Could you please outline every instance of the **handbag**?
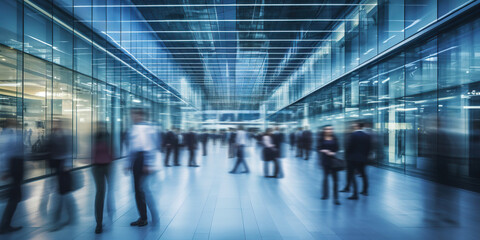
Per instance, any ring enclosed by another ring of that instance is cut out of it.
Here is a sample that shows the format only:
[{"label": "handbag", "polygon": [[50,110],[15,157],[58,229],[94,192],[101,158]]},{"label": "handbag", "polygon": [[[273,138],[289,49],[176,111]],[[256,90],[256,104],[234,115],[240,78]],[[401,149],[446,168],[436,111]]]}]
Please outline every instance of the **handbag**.
[{"label": "handbag", "polygon": [[73,191],[71,192],[81,189],[84,185],[84,176],[82,171],[69,171],[70,185],[70,191]]},{"label": "handbag", "polygon": [[337,158],[338,157],[332,157],[331,160],[331,168],[335,171],[340,171],[345,169],[346,168],[346,164],[345,160]]}]

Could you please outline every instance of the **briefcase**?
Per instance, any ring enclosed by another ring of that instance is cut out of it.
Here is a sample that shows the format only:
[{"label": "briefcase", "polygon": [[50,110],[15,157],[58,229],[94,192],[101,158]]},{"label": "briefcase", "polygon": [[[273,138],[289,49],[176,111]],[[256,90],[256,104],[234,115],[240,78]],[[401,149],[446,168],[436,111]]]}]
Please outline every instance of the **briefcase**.
[{"label": "briefcase", "polygon": [[331,159],[331,168],[335,171],[340,171],[345,169],[346,168],[346,164],[345,160],[337,158],[338,157],[334,157],[332,158]]}]

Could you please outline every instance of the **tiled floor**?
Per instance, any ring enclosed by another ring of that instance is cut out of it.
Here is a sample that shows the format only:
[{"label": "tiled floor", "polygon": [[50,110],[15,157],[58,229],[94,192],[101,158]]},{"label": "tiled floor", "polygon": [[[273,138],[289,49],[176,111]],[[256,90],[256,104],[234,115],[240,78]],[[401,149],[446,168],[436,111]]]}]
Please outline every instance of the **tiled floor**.
[{"label": "tiled floor", "polygon": [[[368,168],[371,184],[370,195],[357,201],[346,200],[349,194],[341,194],[341,206],[334,205],[332,200],[320,200],[322,174],[315,157],[308,161],[289,157],[283,159],[285,179],[263,179],[263,164],[254,152],[259,150],[252,147],[248,148],[251,174],[228,174],[234,160],[227,158],[226,147],[210,146],[210,155],[206,158],[199,156],[200,168],[186,168],[186,153],[182,157],[183,166],[161,169],[155,176],[155,180],[151,187],[160,211],[161,222],[159,227],[149,226],[142,228],[128,226],[130,221],[136,220],[137,216],[131,182],[131,176],[122,172],[123,161],[116,161],[114,192],[116,212],[111,222],[106,221],[103,235],[94,235],[95,220],[93,215],[94,187],[90,169],[81,170],[85,180],[85,187],[73,193],[78,211],[78,222],[55,232],[49,232],[51,211],[55,196],[51,196],[50,204],[42,204],[46,198],[44,183],[50,179],[25,184],[26,200],[21,203],[15,217],[14,225],[24,225],[22,231],[9,235],[0,235],[1,239],[205,239],[394,239],[478,239],[480,219],[480,194],[439,185],[425,180],[373,167]],[[344,183],[344,173],[340,173],[342,187]],[[2,202],[1,209],[6,205]]]}]

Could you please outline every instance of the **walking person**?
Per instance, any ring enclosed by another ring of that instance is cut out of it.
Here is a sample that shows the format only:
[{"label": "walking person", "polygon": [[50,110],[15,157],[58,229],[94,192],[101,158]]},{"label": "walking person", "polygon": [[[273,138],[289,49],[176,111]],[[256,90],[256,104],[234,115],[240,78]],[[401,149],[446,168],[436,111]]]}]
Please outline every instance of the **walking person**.
[{"label": "walking person", "polygon": [[207,131],[205,130],[204,129],[202,134],[200,134],[200,139],[199,139],[201,143],[202,147],[202,154],[203,156],[207,156],[207,147],[209,135]]},{"label": "walking person", "polygon": [[301,155],[305,156],[304,160],[309,160],[309,156],[313,140],[312,132],[308,129],[308,127],[303,128],[305,129],[302,133],[301,137],[303,154]]},{"label": "walking person", "polygon": [[178,161],[179,149],[179,138],[176,132],[175,128],[171,127],[173,128],[165,134],[165,139],[164,137],[163,144],[164,148],[166,151],[164,163],[165,168],[166,167],[170,167],[169,160],[171,154],[173,153],[174,165],[177,166],[179,165]]},{"label": "walking person", "polygon": [[130,226],[135,226],[142,227],[148,225],[147,216],[147,204],[152,217],[152,223],[156,226],[159,222],[159,217],[157,208],[149,189],[147,178],[152,174],[154,169],[156,156],[158,150],[158,134],[155,128],[144,121],[145,117],[145,113],[143,109],[132,109],[131,113],[133,122],[134,124],[129,134],[129,141],[130,143],[128,153],[127,171],[133,171],[133,178],[136,204],[138,212],[140,216],[138,220],[131,222]]},{"label": "walking person", "polygon": [[114,209],[113,202],[112,175],[111,168],[111,164],[113,160],[112,149],[110,142],[110,135],[106,130],[104,121],[97,123],[97,132],[94,138],[92,166],[92,171],[96,187],[95,202],[95,214],[96,224],[95,233],[102,233],[103,229],[103,219],[104,207],[107,183],[108,183],[107,212],[111,220],[113,218],[113,213]]},{"label": "walking person", "polygon": [[347,199],[354,200],[358,200],[358,192],[356,179],[354,175],[356,170],[361,176],[363,181],[363,190],[359,193],[368,197],[368,177],[365,170],[369,155],[371,147],[371,136],[363,131],[363,123],[359,122],[360,123],[354,123],[353,126],[354,132],[352,133],[347,145],[346,152],[346,156],[352,165],[349,172],[347,173],[353,185],[353,194]]},{"label": "walking person", "polygon": [[[74,181],[71,170],[73,164],[72,159],[72,131],[70,127],[71,125],[68,121],[61,119],[57,119],[53,121],[52,135],[49,140],[50,158],[49,164],[57,179],[58,195],[59,200],[56,204],[56,209],[54,210],[53,225],[51,231],[56,231],[73,222],[76,220],[76,207],[75,200],[72,195],[73,187],[73,181]],[[68,215],[68,220],[62,223],[61,218],[64,204]]]},{"label": "walking person", "polygon": [[236,150],[237,159],[234,168],[229,172],[232,173],[236,173],[237,170],[241,163],[243,165],[245,170],[241,173],[249,173],[249,169],[247,164],[245,160],[245,155],[244,150],[247,140],[247,135],[242,126],[239,126],[237,132],[233,135],[234,139],[234,143]]},{"label": "walking person", "polygon": [[11,183],[6,191],[8,200],[0,223],[0,234],[4,234],[17,231],[23,228],[20,226],[12,226],[11,223],[18,205],[22,198],[22,186],[24,171],[24,160],[22,139],[22,135],[16,129],[17,124],[15,119],[7,119],[5,127],[0,135],[0,146],[1,150],[0,155],[0,160],[3,166],[0,168],[2,180],[11,180]]},{"label": "walking person", "polygon": [[275,144],[276,152],[275,159],[278,172],[276,175],[277,178],[282,178],[284,174],[283,175],[283,170],[281,161],[283,154],[283,143],[285,140],[285,136],[283,132],[281,131],[279,127],[276,127],[275,130],[272,135],[272,139],[274,146]]},{"label": "walking person", "polygon": [[295,132],[293,131],[289,134],[289,138],[290,150],[293,150],[295,146]]},{"label": "walking person", "polygon": [[[355,174],[350,175],[349,173],[351,172],[355,173],[354,165],[351,160],[353,160],[347,156],[347,152],[345,155],[346,169],[347,172],[346,177],[346,183],[345,187],[339,192],[350,192],[350,187],[352,184],[351,176],[354,176]],[[345,140],[344,142],[345,146],[348,146],[352,133],[356,130],[353,129],[354,125],[355,124],[351,124],[348,131],[345,136]]]},{"label": "walking person", "polygon": [[[272,135],[272,131],[271,129],[267,129],[266,133],[262,136],[262,143],[264,147],[263,149],[264,169],[264,176],[268,178],[277,178],[279,173],[279,168],[277,160],[277,151],[276,147],[273,143]],[[274,173],[273,175],[269,175],[269,165],[270,161],[274,163]]]},{"label": "walking person", "polygon": [[191,130],[184,135],[184,140],[185,146],[186,146],[189,153],[189,162],[188,166],[191,167],[199,167],[196,162],[196,156],[195,156],[198,145],[197,136],[193,129],[189,129]]},{"label": "walking person", "polygon": [[331,125],[323,126],[323,130],[319,133],[317,146],[317,150],[319,154],[321,165],[322,165],[324,174],[323,179],[323,192],[322,199],[325,200],[329,198],[329,184],[328,179],[329,175],[332,175],[333,185],[334,205],[340,205],[338,198],[338,177],[337,170],[333,168],[332,164],[337,153],[339,149],[338,141],[334,133],[333,127]]},{"label": "walking person", "polygon": [[298,127],[297,131],[295,133],[296,151],[296,157],[298,157],[303,158],[302,153],[303,155],[302,137],[302,128],[300,127]]}]

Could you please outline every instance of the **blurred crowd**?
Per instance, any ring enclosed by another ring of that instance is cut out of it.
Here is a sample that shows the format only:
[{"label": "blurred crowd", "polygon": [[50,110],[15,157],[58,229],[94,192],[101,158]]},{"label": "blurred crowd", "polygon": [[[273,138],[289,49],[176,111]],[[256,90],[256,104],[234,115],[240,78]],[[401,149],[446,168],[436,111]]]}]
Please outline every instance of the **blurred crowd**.
[{"label": "blurred crowd", "polygon": [[[308,127],[299,127],[287,133],[279,127],[271,128],[262,133],[247,130],[242,126],[221,131],[203,129],[198,131],[192,128],[185,131],[173,126],[168,131],[162,131],[147,121],[146,112],[142,109],[131,109],[132,125],[122,138],[127,158],[123,167],[125,174],[132,177],[134,197],[139,216],[129,225],[141,227],[150,224],[158,226],[160,220],[155,197],[151,190],[152,182],[159,178],[152,177],[162,161],[164,167],[181,166],[181,152],[187,152],[188,167],[196,168],[200,166],[197,160],[197,150],[204,156],[208,156],[208,150],[219,148],[207,148],[209,144],[228,148],[228,158],[234,159],[233,166],[229,173],[234,174],[249,174],[250,170],[246,159],[248,155],[247,146],[259,150],[260,156],[264,163],[264,178],[283,178],[285,174],[281,163],[288,150],[299,159],[307,161],[313,156],[318,156],[319,164],[323,169],[323,199],[329,199],[328,178],[333,178],[333,198],[335,204],[340,204],[338,196],[338,172],[346,169],[347,185],[339,192],[349,192],[353,188],[352,194],[348,199],[356,200],[360,198],[355,175],[362,177],[363,187],[360,194],[368,196],[368,177],[365,170],[371,154],[375,139],[373,131],[360,122],[353,123],[345,139],[344,150],[340,150],[340,144],[332,126],[322,126],[315,135]],[[53,119],[51,131],[45,137],[33,144],[31,153],[25,155],[25,133],[17,131],[19,124],[15,119],[8,119],[4,122],[0,137],[1,157],[1,178],[8,183],[2,193],[7,202],[1,221],[0,233],[7,233],[20,230],[22,226],[13,226],[12,222],[17,206],[22,199],[22,184],[24,180],[24,161],[43,161],[51,174],[54,181],[45,181],[39,208],[43,216],[48,216],[51,231],[56,231],[77,221],[76,199],[72,193],[84,186],[83,175],[74,170],[72,162],[73,140],[71,133],[71,122],[64,119]],[[91,171],[95,185],[94,213],[96,222],[95,234],[103,231],[104,212],[107,212],[107,219],[112,220],[116,209],[112,187],[114,176],[111,137],[108,131],[106,122],[97,122],[94,127],[95,131],[92,150]],[[146,219],[150,211],[151,220]]]}]

